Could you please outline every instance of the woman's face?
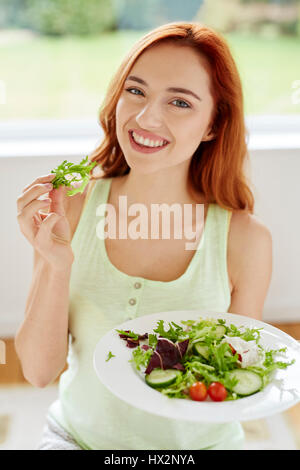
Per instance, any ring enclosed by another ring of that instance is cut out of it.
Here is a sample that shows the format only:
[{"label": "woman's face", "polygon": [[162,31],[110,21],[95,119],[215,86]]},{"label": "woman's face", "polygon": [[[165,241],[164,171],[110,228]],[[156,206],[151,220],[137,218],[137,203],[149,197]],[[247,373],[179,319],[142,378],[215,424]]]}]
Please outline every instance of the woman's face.
[{"label": "woman's face", "polygon": [[[202,140],[210,140],[214,135],[209,134],[214,103],[210,91],[210,78],[205,60],[201,58],[197,52],[188,47],[179,47],[173,44],[158,44],[141,55],[132,68],[126,80],[116,108],[116,128],[118,141],[129,167],[145,173],[156,171],[166,167],[174,166],[191,159]],[[157,151],[149,153],[143,153],[141,148],[131,144],[131,131],[150,139],[145,144],[166,141],[170,142]],[[190,91],[190,93],[172,90],[169,88],[182,88]]]}]

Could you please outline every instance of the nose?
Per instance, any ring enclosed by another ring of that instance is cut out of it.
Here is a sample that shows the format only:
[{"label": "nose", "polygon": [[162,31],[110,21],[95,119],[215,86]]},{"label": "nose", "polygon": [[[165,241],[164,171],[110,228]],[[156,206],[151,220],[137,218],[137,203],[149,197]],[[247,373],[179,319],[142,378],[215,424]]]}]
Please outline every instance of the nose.
[{"label": "nose", "polygon": [[146,129],[155,132],[155,129],[162,129],[162,112],[161,108],[158,103],[149,103],[144,105],[136,117],[136,121],[140,128]]}]

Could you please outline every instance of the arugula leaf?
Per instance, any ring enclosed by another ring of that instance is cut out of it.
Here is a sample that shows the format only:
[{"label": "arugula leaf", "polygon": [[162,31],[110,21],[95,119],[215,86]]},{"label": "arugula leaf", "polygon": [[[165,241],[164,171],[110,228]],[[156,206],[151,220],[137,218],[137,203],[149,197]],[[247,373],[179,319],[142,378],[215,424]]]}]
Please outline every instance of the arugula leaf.
[{"label": "arugula leaf", "polygon": [[231,323],[227,330],[227,336],[234,337],[239,337],[244,340],[246,341],[250,341],[254,340],[258,344],[259,341],[261,337],[260,332],[263,328],[257,328],[259,329],[254,328],[250,329],[251,328],[247,328],[243,331],[239,328],[232,324]]},{"label": "arugula leaf", "polygon": [[261,335],[259,330],[261,330],[264,328],[254,329],[254,328],[252,329],[246,328],[245,332],[241,334],[241,338],[246,341],[250,341],[255,340],[257,344],[260,339]]},{"label": "arugula leaf", "polygon": [[139,335],[135,333],[134,332],[129,330],[130,331],[120,330],[116,329],[116,330],[118,333],[133,339],[136,340],[138,340]]},{"label": "arugula leaf", "polygon": [[145,351],[145,350],[140,347],[142,346],[138,346],[133,352],[132,354],[133,358],[128,362],[134,363],[137,370],[139,371],[141,367],[142,366],[147,367],[148,364],[151,357],[153,353],[153,351],[151,348]]},{"label": "arugula leaf", "polygon": [[214,366],[219,372],[223,376],[225,371],[229,371],[237,367],[238,354],[233,355],[230,348],[229,343],[225,342],[218,345],[214,343],[208,344],[210,355],[210,364]]},{"label": "arugula leaf", "polygon": [[227,330],[227,336],[238,336],[240,337],[242,333],[235,325],[231,324],[230,324]]},{"label": "arugula leaf", "polygon": [[168,339],[174,342],[182,338],[183,335],[186,336],[186,334],[181,326],[177,325],[176,323],[172,322],[169,323],[169,330],[165,330],[164,327],[164,321],[159,319],[157,328],[153,330],[154,332],[159,334],[160,336]]},{"label": "arugula leaf", "polygon": [[110,360],[111,358],[115,357],[117,357],[110,352],[112,351],[109,351],[106,361],[106,362]]},{"label": "arugula leaf", "polygon": [[184,374],[180,373],[173,384],[166,388],[166,387],[161,389],[161,392],[165,395],[171,398],[188,398],[188,386],[192,385],[192,384],[195,379],[193,375],[193,381],[192,381],[190,380],[190,385],[188,385],[189,381],[188,380],[192,378],[186,374]]},{"label": "arugula leaf", "polygon": [[158,341],[157,336],[153,334],[149,334],[148,340],[149,344],[149,346],[153,348],[154,349],[156,348],[157,342]]},{"label": "arugula leaf", "polygon": [[212,320],[202,320],[195,324],[190,323],[187,332],[192,344],[199,341],[204,341],[210,343],[216,340],[216,335],[217,327],[221,325],[225,326],[224,320],[218,318],[218,321]]},{"label": "arugula leaf", "polygon": [[189,327],[193,326],[196,322],[196,320],[183,320],[180,322],[184,325],[188,325],[186,326]]},{"label": "arugula leaf", "polygon": [[286,352],[287,347],[276,350],[272,350],[266,351],[265,356],[265,360],[263,364],[265,368],[264,371],[264,375],[268,375],[272,371],[276,369],[276,368],[283,369],[287,368],[288,366],[293,364],[295,363],[295,359],[294,359],[290,362],[275,361],[275,360],[274,356],[280,353],[282,353]]},{"label": "arugula leaf", "polygon": [[[70,187],[73,181],[83,181],[80,187],[73,190],[67,192],[67,196],[71,196],[79,192],[83,193],[84,190],[89,181],[89,172],[93,169],[97,162],[93,162],[89,165],[87,165],[88,161],[88,155],[78,164],[71,163],[65,160],[58,166],[50,172],[56,174],[55,178],[52,180],[53,188],[56,189],[60,186],[63,185]],[[69,179],[66,178],[66,175],[71,175],[74,174],[79,174],[80,177],[73,176],[73,178]]]}]

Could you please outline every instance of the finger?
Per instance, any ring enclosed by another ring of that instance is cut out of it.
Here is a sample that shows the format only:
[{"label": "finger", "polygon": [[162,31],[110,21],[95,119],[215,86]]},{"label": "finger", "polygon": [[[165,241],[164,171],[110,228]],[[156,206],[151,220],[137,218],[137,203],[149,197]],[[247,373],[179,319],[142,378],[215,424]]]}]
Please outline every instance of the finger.
[{"label": "finger", "polygon": [[[17,198],[17,208],[18,212],[22,211],[24,208],[34,200],[40,197],[40,196],[44,196],[48,193],[52,191],[53,187],[52,183],[48,182],[50,183],[43,183],[45,184],[40,183],[33,186],[29,189],[25,191],[22,195]],[[46,185],[51,185],[49,186]]]},{"label": "finger", "polygon": [[51,204],[51,200],[49,199],[46,199],[42,200],[35,200],[33,201],[20,211],[18,212],[17,216],[18,220],[20,218],[27,219],[31,218],[37,213],[39,209],[45,208]]},{"label": "finger", "polygon": [[60,215],[65,216],[65,204],[67,204],[66,197],[66,193],[69,189],[64,185],[62,185],[50,191],[49,196],[51,199],[51,212],[54,212]]},{"label": "finger", "polygon": [[48,216],[51,211],[50,210],[46,213],[42,213],[44,212],[39,211],[39,216],[42,222],[47,216]]},{"label": "finger", "polygon": [[34,218],[35,224],[38,226],[42,225],[41,224],[47,216],[48,216],[49,212],[47,213],[43,213],[39,211],[38,213],[33,216]]},{"label": "finger", "polygon": [[41,225],[40,224],[40,229],[37,235],[37,243],[41,237],[42,238],[43,238],[51,233],[53,228],[58,221],[62,217],[56,213],[50,212],[44,219]]},{"label": "finger", "polygon": [[[35,210],[33,207],[33,214],[32,212],[32,207],[30,212],[30,207],[23,211],[17,215],[17,220],[19,224],[20,229],[23,234],[29,241],[32,245],[36,234],[36,230],[34,230],[34,227],[39,227],[42,222],[38,212],[35,212]],[[39,204],[41,206],[44,202],[44,206],[48,204],[45,201],[35,201],[35,205]],[[48,205],[49,207],[49,201]]]},{"label": "finger", "polygon": [[36,214],[34,214],[33,218],[36,225],[40,225],[42,222],[41,214],[39,212]]},{"label": "finger", "polygon": [[49,173],[51,174],[44,175],[37,178],[31,183],[24,188],[22,192],[24,192],[33,186],[33,185],[41,183],[46,183],[52,181],[56,175],[55,173]]}]

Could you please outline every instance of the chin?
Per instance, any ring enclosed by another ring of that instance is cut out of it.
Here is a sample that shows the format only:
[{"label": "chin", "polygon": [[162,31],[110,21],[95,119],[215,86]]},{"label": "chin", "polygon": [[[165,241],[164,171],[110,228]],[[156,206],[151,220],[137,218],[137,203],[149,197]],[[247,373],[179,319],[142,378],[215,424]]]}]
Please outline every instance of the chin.
[{"label": "chin", "polygon": [[157,162],[153,161],[153,156],[152,159],[146,155],[141,156],[143,157],[135,158],[131,156],[130,158],[126,158],[125,157],[127,165],[131,168],[130,169],[138,173],[143,174],[150,174],[164,169],[166,167],[161,164],[161,162]]}]

